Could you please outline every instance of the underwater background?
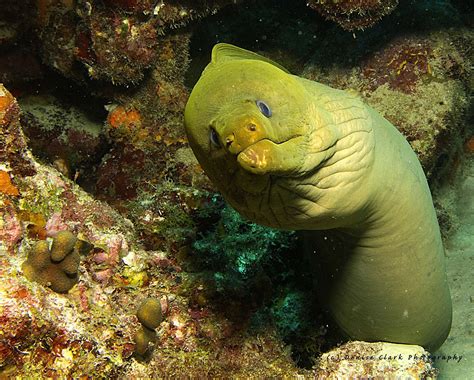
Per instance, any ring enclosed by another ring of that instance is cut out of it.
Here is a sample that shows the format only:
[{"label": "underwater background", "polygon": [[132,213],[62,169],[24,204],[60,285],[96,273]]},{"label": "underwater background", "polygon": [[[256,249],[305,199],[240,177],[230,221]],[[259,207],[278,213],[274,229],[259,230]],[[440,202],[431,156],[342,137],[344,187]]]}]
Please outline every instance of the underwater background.
[{"label": "underwater background", "polygon": [[[353,0],[347,1],[207,0],[189,1],[123,0],[5,0],[0,11],[0,293],[0,378],[315,378],[338,378],[338,373],[366,376],[455,379],[469,379],[474,371],[473,273],[474,247],[474,146],[472,93],[474,56],[473,5],[468,1]],[[453,327],[446,342],[433,356],[406,363],[399,360],[358,360],[383,349],[375,345],[340,345],[345,341],[314,299],[312,271],[299,254],[302,242],[296,233],[271,229],[248,222],[228,206],[199,166],[187,142],[182,115],[190,92],[210,58],[211,48],[218,42],[228,42],[271,58],[295,74],[336,88],[353,90],[401,131],[418,155],[430,185],[444,241],[448,276],[453,302]],[[321,354],[333,350],[354,359],[334,363]]]}]

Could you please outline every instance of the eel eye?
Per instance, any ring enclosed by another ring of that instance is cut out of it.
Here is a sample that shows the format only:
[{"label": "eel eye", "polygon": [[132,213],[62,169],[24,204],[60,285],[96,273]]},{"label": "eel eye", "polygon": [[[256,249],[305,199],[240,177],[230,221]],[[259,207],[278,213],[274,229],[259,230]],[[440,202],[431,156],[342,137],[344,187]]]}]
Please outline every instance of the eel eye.
[{"label": "eel eye", "polygon": [[257,106],[261,112],[265,117],[269,118],[272,116],[272,112],[270,108],[264,101],[258,100],[257,99],[256,104]]},{"label": "eel eye", "polygon": [[210,128],[209,137],[210,141],[212,145],[216,147],[221,147],[218,135],[216,131],[213,127]]}]

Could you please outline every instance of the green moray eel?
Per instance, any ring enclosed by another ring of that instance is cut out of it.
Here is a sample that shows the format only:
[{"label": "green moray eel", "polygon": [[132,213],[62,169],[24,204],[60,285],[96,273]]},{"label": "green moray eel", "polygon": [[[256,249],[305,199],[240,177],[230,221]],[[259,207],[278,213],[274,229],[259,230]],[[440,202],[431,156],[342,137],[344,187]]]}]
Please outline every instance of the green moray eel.
[{"label": "green moray eel", "polygon": [[319,297],[342,331],[351,339],[416,344],[435,351],[445,340],[451,328],[452,305],[445,271],[444,254],[439,228],[428,185],[417,157],[403,136],[386,120],[351,92],[338,90],[292,75],[279,65],[255,53],[227,44],[219,44],[214,47],[211,60],[193,89],[185,109],[185,124],[189,142],[200,164],[231,206],[245,217],[260,224],[281,229],[302,230],[305,237],[305,245],[315,269]]}]

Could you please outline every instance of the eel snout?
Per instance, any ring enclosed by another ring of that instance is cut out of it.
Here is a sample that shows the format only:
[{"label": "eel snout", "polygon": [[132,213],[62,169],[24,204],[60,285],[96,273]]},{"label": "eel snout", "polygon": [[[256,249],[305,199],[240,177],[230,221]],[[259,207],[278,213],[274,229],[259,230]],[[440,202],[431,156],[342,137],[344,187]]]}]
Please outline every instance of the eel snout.
[{"label": "eel snout", "polygon": [[265,132],[261,125],[252,121],[249,121],[242,126],[226,133],[221,137],[222,141],[222,144],[227,151],[233,155],[237,155],[249,146],[257,142],[263,138],[265,138]]},{"label": "eel snout", "polygon": [[214,146],[223,149],[230,154],[236,156],[250,146],[265,138],[274,139],[270,123],[260,117],[253,112],[242,112],[238,116],[233,113],[218,118],[210,123],[210,139]]}]

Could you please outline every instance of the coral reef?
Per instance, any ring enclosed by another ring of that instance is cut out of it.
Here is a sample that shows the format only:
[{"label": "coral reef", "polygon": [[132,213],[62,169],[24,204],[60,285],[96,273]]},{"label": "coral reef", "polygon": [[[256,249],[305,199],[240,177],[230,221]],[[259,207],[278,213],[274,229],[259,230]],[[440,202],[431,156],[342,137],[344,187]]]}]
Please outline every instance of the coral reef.
[{"label": "coral reef", "polygon": [[[41,240],[35,252],[41,254],[33,258],[29,247],[32,243],[30,226],[35,225],[36,233],[44,237],[56,235],[61,230],[77,230],[80,225],[80,236],[109,251],[110,240],[117,239],[118,235],[131,237],[131,225],[122,221],[113,210],[89,198],[74,185],[66,181],[53,169],[39,165],[26,148],[25,138],[19,125],[19,108],[13,97],[2,86],[2,96],[10,101],[4,105],[8,112],[2,113],[2,164],[15,174],[15,184],[20,192],[18,196],[0,194],[0,226],[0,260],[2,264],[0,292],[0,319],[1,323],[0,346],[0,365],[3,375],[8,376],[12,373],[22,377],[41,376],[78,376],[89,371],[91,355],[97,358],[92,366],[105,373],[111,373],[110,361],[118,363],[133,353],[132,334],[133,322],[127,322],[128,314],[122,313],[120,318],[113,316],[109,294],[93,286],[90,273],[81,265],[78,270],[86,276],[81,275],[77,285],[67,297],[52,292],[24,277],[20,268],[25,259],[35,267],[39,258],[50,263],[51,255],[47,241]],[[73,239],[69,232],[63,232],[52,249],[55,258],[61,259],[65,252],[70,250]],[[62,268],[71,273],[76,271],[78,251],[85,255],[89,249],[76,246],[77,251],[63,259]],[[64,268],[65,261],[70,261],[71,268]],[[114,329],[121,332],[117,336]],[[113,224],[115,232],[110,230]],[[103,311],[110,310],[110,314]]]},{"label": "coral reef", "polygon": [[[94,199],[51,167],[41,165],[34,160],[28,150],[20,151],[25,139],[20,129],[10,128],[19,125],[19,107],[11,94],[1,88],[8,101],[4,108],[11,110],[1,122],[8,127],[3,137],[9,144],[3,152],[4,166],[12,173],[17,173],[11,180],[20,192],[18,196],[0,193],[1,208],[0,261],[0,319],[1,323],[0,348],[0,367],[3,375],[24,377],[41,376],[78,377],[86,373],[110,377],[150,377],[162,374],[178,377],[207,374],[220,377],[233,373],[242,377],[253,373],[278,376],[302,373],[294,364],[277,335],[271,329],[261,330],[258,336],[234,324],[211,304],[202,307],[191,303],[183,288],[192,281],[190,273],[184,272],[172,251],[144,251],[140,244],[134,226],[107,205]],[[87,240],[91,244],[81,254],[78,283],[66,294],[57,294],[24,277],[20,268],[30,252],[29,248],[37,237],[31,235],[53,236],[63,230],[75,231],[80,240]],[[162,313],[167,316],[157,329],[155,344],[160,346],[143,363],[133,357],[133,351],[145,352],[149,344],[137,339],[136,332],[142,328],[137,318],[130,310],[136,310],[142,297],[159,299]],[[33,169],[30,173],[19,170],[26,162]],[[23,155],[21,160],[12,152],[19,152]]]},{"label": "coral reef", "polygon": [[66,293],[78,282],[78,270],[80,258],[78,250],[74,249],[77,240],[76,236],[69,231],[59,231],[54,237],[50,250],[48,242],[44,240],[38,241],[28,255],[27,260],[23,263],[22,267],[24,274],[28,279],[49,287],[54,291],[60,293]]},{"label": "coral reef", "polygon": [[[25,176],[33,175],[35,171],[34,167],[27,149],[27,143],[19,122],[19,114],[20,110],[18,104],[9,91],[0,83],[0,142],[0,160],[3,172],[11,172],[10,179],[12,175]],[[5,184],[11,180],[6,180],[5,174],[3,174],[3,180]]]},{"label": "coral reef", "polygon": [[392,12],[398,6],[398,0],[350,0],[346,1],[330,0],[312,0],[307,2],[308,6],[314,9],[324,17],[337,23],[345,30],[351,31],[368,28],[372,26],[384,16]]},{"label": "coral reef", "polygon": [[[207,280],[213,278],[213,271],[205,268],[209,259],[204,251],[145,251],[141,248],[133,225],[104,204],[93,199],[54,169],[39,164],[25,151],[29,163],[34,169],[33,175],[17,175],[14,179],[19,192],[18,196],[0,194],[2,201],[13,200],[7,209],[10,227],[1,228],[9,234],[1,235],[0,258],[2,265],[0,287],[0,319],[1,323],[0,364],[4,375],[30,377],[34,375],[75,377],[85,373],[124,377],[150,377],[162,374],[177,376],[250,376],[312,376],[311,370],[296,367],[278,332],[272,327],[271,314],[260,302],[271,302],[271,281],[283,283],[289,274],[285,272],[288,260],[299,261],[292,252],[281,252],[279,261],[268,262],[262,252],[272,247],[271,231],[253,255],[249,249],[246,261],[240,264],[235,252],[226,259],[222,257],[212,264],[216,268],[221,268],[222,284],[231,284],[224,276],[236,276],[239,267],[246,268],[239,292],[225,293]],[[63,230],[76,231],[80,240],[88,240],[90,245],[81,251],[78,283],[65,295],[54,293],[25,278],[19,269],[29,253],[29,247],[38,235],[52,236]],[[153,334],[143,328],[135,315],[129,313],[147,298],[158,299],[162,315],[166,317]],[[199,213],[196,224],[203,232],[218,224],[223,204],[217,198]],[[224,241],[243,227],[250,248],[255,227],[236,219],[236,214],[227,209],[226,223],[234,227],[220,234]],[[273,314],[288,313],[283,305],[273,307]],[[15,151],[24,139],[13,141],[9,148]],[[18,111],[11,120],[18,124]],[[283,295],[287,290],[283,285],[279,290]],[[229,294],[241,295],[234,300]],[[145,358],[134,357],[133,351]],[[209,234],[203,241],[212,241]],[[149,350],[153,344],[160,349]],[[13,165],[7,158],[5,165]],[[201,272],[195,272],[201,264]],[[316,339],[315,347],[321,347]],[[284,331],[286,323],[279,328]]]},{"label": "coral reef", "polygon": [[[411,11],[412,4],[402,4],[370,31],[357,33],[357,40],[321,18],[303,2],[282,2],[274,0],[241,3],[232,0],[160,2],[147,0],[6,1],[0,15],[0,78],[20,101],[20,106],[2,85],[0,94],[0,376],[25,378],[82,376],[120,378],[189,377],[239,377],[314,378],[316,370],[310,370],[319,354],[338,342],[311,295],[312,279],[304,263],[291,248],[299,243],[293,236],[255,227],[233,214],[217,195],[188,147],[182,123],[182,113],[189,91],[216,41],[234,42],[272,57],[294,71],[339,88],[357,87],[363,96],[423,147],[425,167],[437,174],[445,150],[450,151],[457,132],[445,133],[448,123],[464,124],[465,95],[469,84],[468,34],[460,29],[443,32],[431,25],[453,26],[453,17],[445,15],[446,7],[421,1],[422,14]],[[81,243],[77,285],[61,295],[25,278],[21,268],[37,241],[50,241],[56,232],[73,231]],[[160,299],[163,320],[151,335],[143,327],[134,312],[145,298]],[[390,23],[407,35],[409,18],[427,30],[414,37],[396,39]],[[421,123],[407,116],[418,111],[419,117],[433,118],[420,140],[416,137]],[[444,103],[425,110],[434,88]],[[351,23],[375,19],[381,8],[360,18],[345,18]],[[273,249],[285,241],[289,249]],[[265,237],[255,241],[255,231]]]},{"label": "coral reef", "polygon": [[[457,127],[464,125],[467,118],[469,105],[468,98],[470,90],[468,69],[472,60],[466,47],[473,43],[474,35],[471,31],[433,31],[397,37],[375,49],[370,56],[365,57],[360,53],[358,45],[354,45],[351,60],[357,64],[346,62],[324,67],[318,63],[324,58],[318,52],[304,69],[304,76],[338,88],[355,90],[373,107],[401,131],[410,143],[417,154],[428,177],[432,179],[438,178],[461,151],[461,142],[464,137],[465,129]],[[345,69],[341,69],[345,64],[349,66]]]},{"label": "coral reef", "polygon": [[0,173],[0,190],[3,194],[16,196],[20,195],[18,190],[12,183],[9,175],[8,172],[1,170]]},{"label": "coral reef", "polygon": [[373,91],[386,83],[390,89],[399,91],[403,93],[413,93],[421,80],[428,78],[433,74],[432,62],[434,57],[431,45],[429,40],[405,38],[393,41],[380,51],[375,52],[363,65],[362,74],[367,83],[367,91]]},{"label": "coral reef", "polygon": [[[212,13],[233,1],[226,0],[198,1],[191,5],[187,2],[159,2],[146,0],[142,1],[96,1],[79,1],[75,3],[69,1],[41,2],[36,17],[39,26],[43,60],[66,76],[81,81],[85,80],[85,74],[91,78],[108,81],[117,84],[133,84],[143,79],[146,70],[153,67],[159,67],[162,62],[160,58],[164,47],[160,40],[171,30],[185,26],[191,21]],[[187,45],[184,40],[182,46]]]},{"label": "coral reef", "polygon": [[[86,182],[91,177],[90,168],[98,163],[107,150],[106,137],[102,130],[102,125],[106,110],[96,107],[89,107],[82,109],[68,102],[67,98],[61,94],[50,94],[39,96],[32,95],[21,97],[21,103],[22,113],[21,120],[25,134],[30,140],[29,145],[35,156],[54,165],[62,174],[71,179],[75,178],[85,189],[91,186]],[[61,101],[56,97],[62,95]]]}]

